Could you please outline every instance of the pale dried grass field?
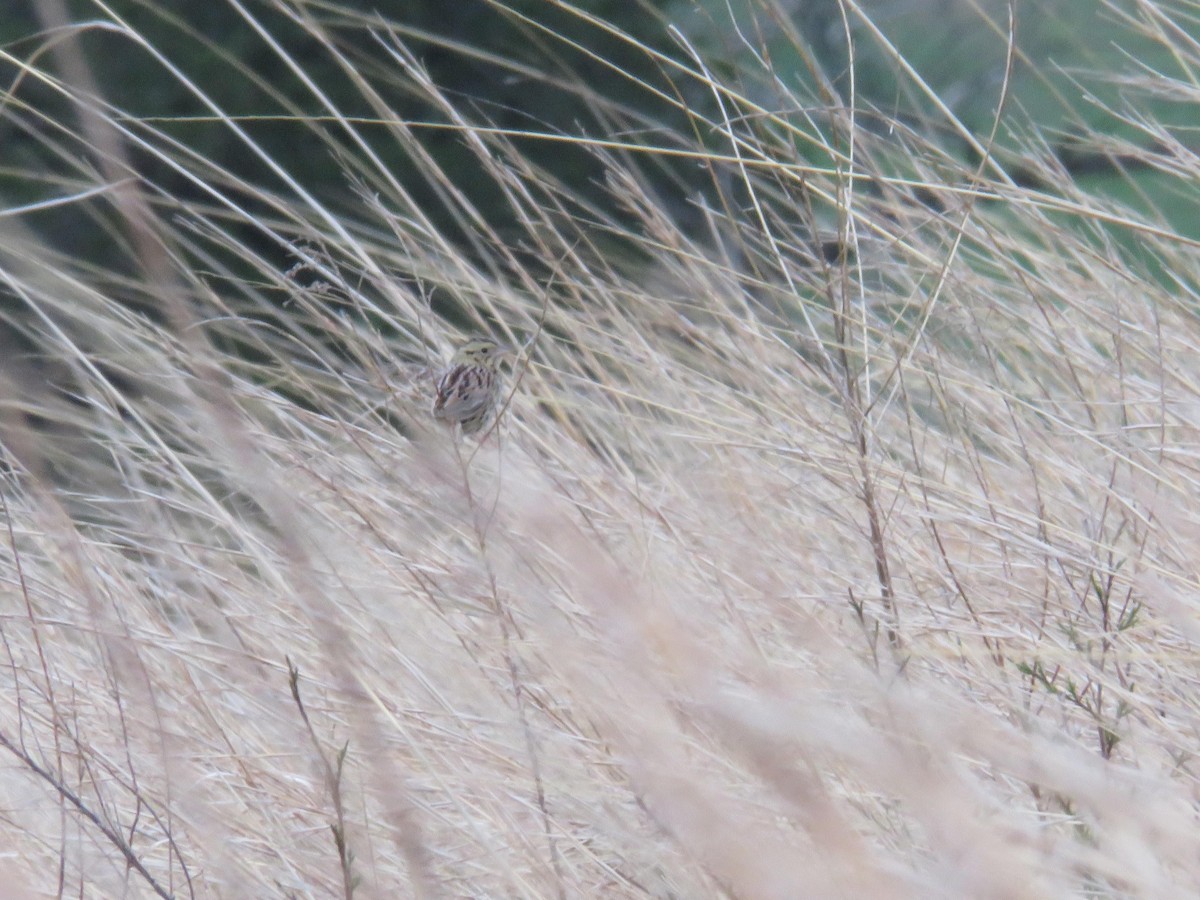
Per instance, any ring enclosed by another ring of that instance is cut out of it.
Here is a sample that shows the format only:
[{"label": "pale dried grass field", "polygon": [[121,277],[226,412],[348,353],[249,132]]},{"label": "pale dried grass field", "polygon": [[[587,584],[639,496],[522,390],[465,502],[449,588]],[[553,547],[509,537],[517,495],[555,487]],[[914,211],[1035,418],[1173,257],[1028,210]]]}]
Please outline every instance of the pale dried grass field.
[{"label": "pale dried grass field", "polygon": [[[362,149],[361,221],[348,222],[309,198],[230,184],[153,130],[95,102],[80,107],[74,135],[101,149],[99,167],[63,193],[103,186],[113,236],[142,274],[127,280],[63,257],[7,216],[0,244],[11,332],[2,369],[5,537],[0,554],[0,869],[4,897],[545,897],[932,898],[1194,897],[1200,888],[1197,816],[1197,429],[1200,425],[1200,258],[1195,240],[1084,192],[1028,147],[1050,192],[1015,186],[999,157],[965,168],[913,134],[874,135],[840,112],[818,126],[795,109],[769,112],[697,70],[691,76],[722,96],[724,147],[690,150],[737,190],[726,209],[704,209],[711,241],[678,230],[619,149],[600,145],[624,218],[568,207],[557,186],[433,87],[393,34],[381,42],[456,126],[523,225],[521,255],[478,220],[474,261],[436,232]],[[430,375],[461,335],[429,311],[438,292],[460,298],[474,328],[518,344],[502,421],[482,442],[457,442],[429,418]],[[211,190],[208,204],[176,202],[129,177],[131,148],[194,172]],[[300,278],[237,240],[246,193],[260,203],[254,226],[309,265]],[[1146,158],[1194,188],[1195,158],[1165,144]],[[798,128],[828,136],[824,167],[794,154]],[[643,260],[614,262],[614,235],[644,248]],[[823,239],[852,249],[829,263],[817,248]],[[444,183],[445,199],[469,222],[469,205]]]}]

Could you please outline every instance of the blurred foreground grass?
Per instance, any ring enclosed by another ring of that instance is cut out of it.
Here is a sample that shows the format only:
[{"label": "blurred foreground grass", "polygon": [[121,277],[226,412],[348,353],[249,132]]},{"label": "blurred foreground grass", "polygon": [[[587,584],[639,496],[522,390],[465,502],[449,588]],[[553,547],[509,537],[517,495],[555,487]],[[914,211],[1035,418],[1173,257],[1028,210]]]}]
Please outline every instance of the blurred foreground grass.
[{"label": "blurred foreground grass", "polygon": [[[86,205],[114,246],[111,268],[62,255],[10,213],[0,220],[7,325],[2,369],[5,545],[0,554],[4,874],[13,896],[928,897],[1195,896],[1196,629],[1197,243],[1157,218],[1085,192],[1038,142],[996,147],[957,119],[868,129],[834,88],[787,94],[764,68],[719,81],[702,63],[662,60],[694,129],[651,139],[613,107],[608,135],[509,134],[431,81],[399,35],[378,25],[378,62],[439,111],[517,226],[499,234],[420,148],[421,123],[400,119],[364,79],[369,124],[325,107],[311,140],[344,160],[356,215],[330,209],[279,172],[275,189],[248,183],[90,93],[88,58],[67,40],[27,72],[75,103],[54,144],[81,166],[54,203]],[[429,374],[455,340],[441,310],[521,347],[502,425],[481,444],[456,445],[428,417]],[[515,141],[570,140],[604,170],[608,205],[593,205],[522,155]],[[450,239],[356,137],[369,126],[402,145],[471,246]],[[712,190],[694,196],[684,230],[633,161],[656,155],[691,160]],[[1195,43],[1164,27],[1160,35],[1188,79],[1142,73],[1141,90],[1188,90],[1198,69]],[[1184,143],[1144,147],[1142,163],[1190,187],[1197,168]],[[138,175],[144,157],[176,168],[204,199],[176,197]],[[317,49],[338,57],[319,20],[298,17]],[[971,166],[939,143],[945,133],[978,146]],[[753,81],[776,89],[776,103],[756,106]],[[709,119],[681,98],[711,95]]]}]

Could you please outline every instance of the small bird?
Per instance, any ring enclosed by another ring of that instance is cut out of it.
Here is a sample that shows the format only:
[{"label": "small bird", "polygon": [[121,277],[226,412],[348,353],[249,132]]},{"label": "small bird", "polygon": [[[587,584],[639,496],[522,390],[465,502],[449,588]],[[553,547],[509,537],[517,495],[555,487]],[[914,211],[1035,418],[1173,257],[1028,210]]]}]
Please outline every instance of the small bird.
[{"label": "small bird", "polygon": [[471,435],[481,430],[489,421],[498,408],[501,397],[501,378],[498,365],[509,350],[490,338],[474,336],[458,349],[449,363],[438,376],[432,414],[436,419],[460,426],[464,435]]}]

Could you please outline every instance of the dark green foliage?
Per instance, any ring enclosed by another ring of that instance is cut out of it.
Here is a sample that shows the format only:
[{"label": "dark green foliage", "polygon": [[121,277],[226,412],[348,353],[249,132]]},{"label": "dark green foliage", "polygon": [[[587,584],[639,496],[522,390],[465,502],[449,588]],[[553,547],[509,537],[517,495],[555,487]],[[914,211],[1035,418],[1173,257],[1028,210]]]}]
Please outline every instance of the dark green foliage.
[{"label": "dark green foliage", "polygon": [[[230,176],[251,186],[291,196],[291,187],[184,83],[190,81],[301,187],[336,212],[352,214],[360,199],[352,189],[351,170],[363,153],[331,118],[331,108],[351,120],[374,154],[437,225],[451,233],[462,228],[435,186],[355,80],[361,77],[394,115],[405,122],[446,177],[501,233],[514,214],[495,185],[480,176],[474,151],[452,125],[388,51],[401,42],[437,86],[476,123],[508,131],[608,137],[620,127],[624,141],[639,141],[632,129],[642,128],[655,144],[687,125],[684,115],[668,100],[675,92],[659,63],[650,55],[579,16],[537,0],[502,7],[478,0],[457,3],[451,16],[441,2],[385,4],[354,0],[329,7],[319,4],[252,4],[247,7],[261,29],[303,68],[303,78],[232,6],[224,4],[164,4],[119,0],[110,7],[127,27],[82,28],[79,41],[106,103],[155,147],[175,142],[194,155],[196,180],[130,142],[131,161],[138,174],[164,195],[186,203],[206,204],[205,180],[226,184]],[[57,93],[27,78],[20,82],[1,124],[9,170],[0,174],[0,192],[12,203],[28,203],[65,193],[61,181],[82,182],[95,162],[80,133],[76,109]],[[582,199],[605,204],[600,161],[585,146],[516,137],[513,148]],[[114,265],[113,238],[101,210],[90,210],[91,220],[75,205],[34,215],[31,221],[73,253]],[[660,52],[674,51],[653,3],[591,3],[589,11],[628,31],[635,40]],[[5,22],[11,52],[26,58],[42,45],[38,22],[28,13]],[[77,3],[77,21],[103,21],[99,10]],[[6,65],[0,74],[11,85],[17,71]]]}]

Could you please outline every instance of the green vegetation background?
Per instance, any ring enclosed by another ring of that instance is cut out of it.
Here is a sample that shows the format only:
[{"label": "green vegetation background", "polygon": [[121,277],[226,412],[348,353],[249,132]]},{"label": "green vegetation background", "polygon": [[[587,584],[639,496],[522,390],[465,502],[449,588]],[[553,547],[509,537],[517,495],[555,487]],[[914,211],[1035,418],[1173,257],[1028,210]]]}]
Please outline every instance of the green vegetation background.
[{"label": "green vegetation background", "polygon": [[[685,85],[637,44],[671,59],[702,59],[722,77],[737,77],[755,52],[769,63],[771,75],[744,89],[772,109],[772,78],[812,96],[816,111],[824,98],[818,76],[794,48],[797,34],[842,103],[854,92],[860,127],[884,129],[896,120],[921,130],[930,112],[928,100],[905,89],[870,31],[835,0],[809,0],[784,21],[754,2],[586,2],[569,11],[544,0],[516,0],[503,6],[479,0],[380,4],[374,0],[342,0],[336,4],[298,3],[289,9],[333,34],[347,61],[408,121],[445,125],[445,116],[406,86],[406,74],[385,48],[389,31],[408,47],[433,80],[497,128],[665,145],[693,129],[680,104],[705,113],[715,104],[710,93]],[[314,127],[338,138],[328,111],[258,29],[303,63],[305,76],[346,116],[360,119],[359,131],[439,226],[451,232],[460,227],[440,208],[437,192],[383,127],[366,124],[378,115],[343,66],[276,5],[211,3],[157,3],[117,0],[104,8],[80,0],[70,7],[77,24],[124,20],[148,46],[111,27],[85,27],[83,44],[105,100],[249,182],[280,191],[284,185],[155,55],[160,55],[209,96],[315,197],[353,220],[357,198],[344,160],[312,137]],[[1192,198],[1167,195],[1153,170],[1072,148],[1077,135],[1096,130],[1140,148],[1152,147],[1154,136],[1135,132],[1125,121],[1140,115],[1187,130],[1189,107],[1174,97],[1126,97],[1119,72],[1174,71],[1164,49],[1138,32],[1151,27],[1098,0],[1052,0],[1015,4],[1016,63],[996,145],[1024,152],[1041,141],[1085,187],[1132,203],[1185,234],[1199,235]],[[989,134],[1001,94],[1010,10],[1003,1],[869,0],[862,8],[964,124],[979,136]],[[11,57],[0,70],[11,93],[0,126],[0,197],[8,208],[38,203],[83,186],[90,149],[71,140],[72,109],[54,88],[22,76],[16,63],[53,42],[30,4],[11,4],[0,20],[0,36]],[[74,203],[25,217],[70,255],[112,265],[103,209]],[[467,192],[503,234],[508,208],[486,179],[473,177],[477,162],[455,129],[422,129],[422,143],[456,187]],[[523,154],[590,203],[609,204],[597,155],[584,147],[530,137],[517,142]],[[693,163],[660,159],[641,163],[667,206],[686,224],[697,192],[706,191],[705,174]],[[195,184],[155,159],[138,158],[141,174],[170,197],[205,199]],[[969,158],[964,142],[947,133],[945,148]]]}]

